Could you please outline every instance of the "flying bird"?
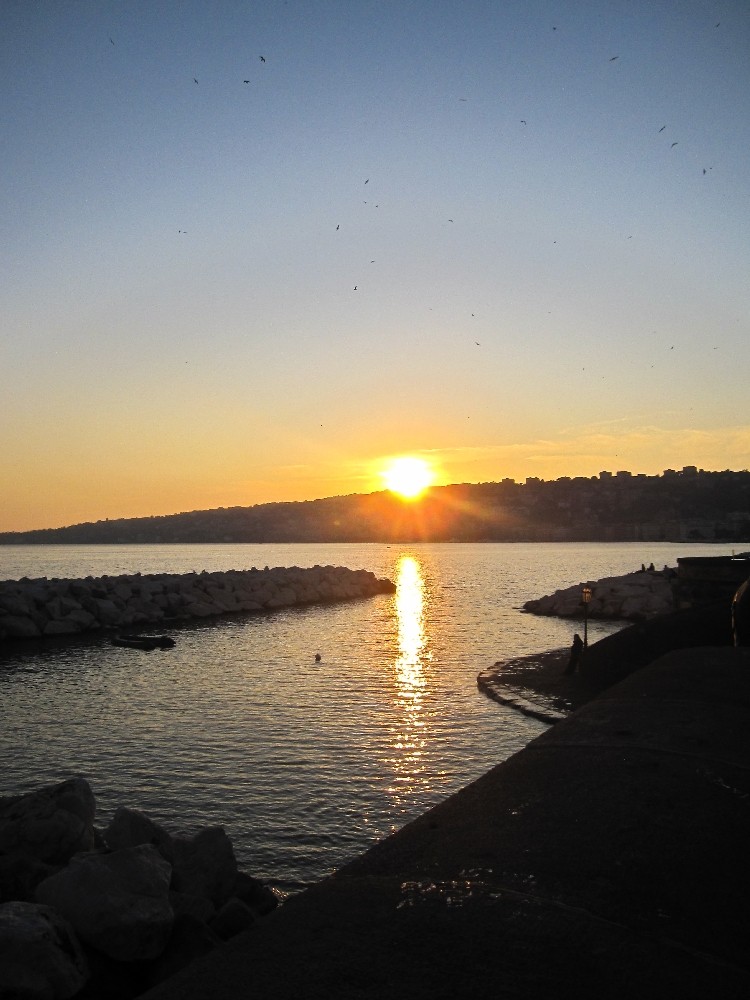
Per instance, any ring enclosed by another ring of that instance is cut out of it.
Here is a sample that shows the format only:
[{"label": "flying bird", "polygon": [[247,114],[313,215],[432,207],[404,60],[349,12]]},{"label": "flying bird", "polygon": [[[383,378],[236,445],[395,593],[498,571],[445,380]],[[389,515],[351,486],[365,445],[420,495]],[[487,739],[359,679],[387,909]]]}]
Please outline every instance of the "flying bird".
[{"label": "flying bird", "polygon": [[615,57],[611,57],[609,61],[614,61],[618,59],[620,57],[618,56],[613,56]]},{"label": "flying bird", "polygon": [[369,178],[365,180],[364,184],[367,184],[369,182]]},{"label": "flying bird", "polygon": [[109,39],[112,45],[114,46],[115,44],[113,40],[110,35]]},{"label": "flying bird", "polygon": [[337,225],[336,228],[337,232],[340,228],[340,225]]},{"label": "flying bird", "polygon": [[259,56],[261,62],[265,63],[266,61],[265,57],[261,55],[260,58]]},{"label": "flying bird", "polygon": [[250,80],[246,79],[242,81],[245,84],[249,84],[250,82]]},{"label": "flying bird", "polygon": [[520,120],[520,123],[525,125],[527,124],[526,120]]},{"label": "flying bird", "polygon": [[198,80],[195,78],[193,78],[195,83],[198,84]]},{"label": "flying bird", "polygon": [[672,148],[678,144],[678,142],[673,142],[670,148]]},{"label": "flying bird", "polygon": [[357,286],[355,285],[353,290],[357,290]]},{"label": "flying bird", "polygon": [[667,125],[663,125],[658,131],[660,133],[665,130],[666,126]]}]

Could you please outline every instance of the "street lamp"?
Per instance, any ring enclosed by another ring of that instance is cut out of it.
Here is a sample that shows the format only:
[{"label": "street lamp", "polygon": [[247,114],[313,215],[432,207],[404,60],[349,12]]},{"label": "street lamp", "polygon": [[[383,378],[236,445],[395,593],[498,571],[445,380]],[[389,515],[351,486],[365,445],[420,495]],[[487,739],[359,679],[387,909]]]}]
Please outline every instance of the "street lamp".
[{"label": "street lamp", "polygon": [[584,650],[586,650],[588,645],[588,606],[592,598],[592,589],[587,586],[582,587],[582,599],[584,610]]}]

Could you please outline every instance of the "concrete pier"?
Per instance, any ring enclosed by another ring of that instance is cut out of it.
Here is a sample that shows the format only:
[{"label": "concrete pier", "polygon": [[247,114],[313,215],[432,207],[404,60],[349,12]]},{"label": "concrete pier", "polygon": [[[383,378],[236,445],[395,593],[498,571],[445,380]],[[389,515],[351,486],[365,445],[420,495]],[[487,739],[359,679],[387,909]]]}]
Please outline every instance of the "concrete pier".
[{"label": "concrete pier", "polygon": [[750,996],[748,933],[750,886],[750,649],[698,648],[670,653],[608,690],[536,739],[525,749],[316,886],[289,901],[260,924],[149,993],[148,1000],[236,1000],[240,998],[353,1000],[435,1000],[439,998],[628,998],[745,998]]}]

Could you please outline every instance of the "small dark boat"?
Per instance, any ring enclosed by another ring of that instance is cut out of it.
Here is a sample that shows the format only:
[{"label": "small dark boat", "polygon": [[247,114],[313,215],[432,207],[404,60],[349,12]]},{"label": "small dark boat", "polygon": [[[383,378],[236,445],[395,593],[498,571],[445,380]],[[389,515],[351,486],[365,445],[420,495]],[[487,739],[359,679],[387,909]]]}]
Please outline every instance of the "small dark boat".
[{"label": "small dark boat", "polygon": [[142,635],[129,634],[113,637],[112,644],[117,646],[140,649],[148,651],[159,648],[164,649],[175,647],[175,641],[170,637],[165,635],[159,636],[148,636]]}]

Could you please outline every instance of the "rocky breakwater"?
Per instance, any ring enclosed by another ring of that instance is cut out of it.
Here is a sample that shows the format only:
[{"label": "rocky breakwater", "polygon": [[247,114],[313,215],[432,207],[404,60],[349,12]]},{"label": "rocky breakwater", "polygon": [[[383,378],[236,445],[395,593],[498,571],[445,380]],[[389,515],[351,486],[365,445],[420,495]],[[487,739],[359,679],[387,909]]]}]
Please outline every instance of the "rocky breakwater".
[{"label": "rocky breakwater", "polygon": [[588,587],[591,591],[591,599],[588,605],[588,618],[641,621],[674,611],[676,607],[675,589],[676,570],[665,567],[662,571],[642,570],[621,576],[605,578],[597,581],[586,581],[574,586],[559,590],[551,595],[525,602],[522,610],[542,615],[577,618],[583,617],[584,611],[582,596],[583,588]]},{"label": "rocky breakwater", "polygon": [[48,1000],[135,997],[246,928],[275,908],[279,899],[269,886],[238,869],[231,843],[222,826],[205,829],[191,837],[170,834],[140,811],[121,806],[105,830],[95,829],[96,801],[86,780],[76,778],[20,796],[0,800],[0,997]]},{"label": "rocky breakwater", "polygon": [[347,600],[395,592],[392,581],[378,578],[370,571],[328,566],[316,566],[311,568],[273,568],[180,574],[139,574],[77,579],[23,579],[16,581],[0,581],[0,640],[81,633],[109,627],[115,628],[147,626],[153,624],[245,612],[257,612],[299,605]]}]

